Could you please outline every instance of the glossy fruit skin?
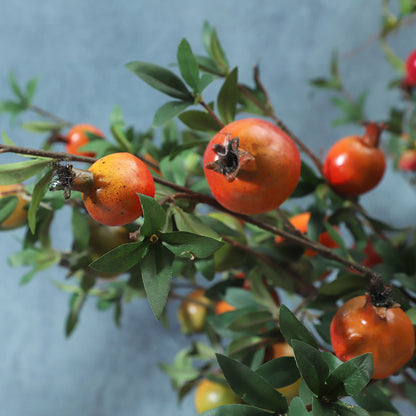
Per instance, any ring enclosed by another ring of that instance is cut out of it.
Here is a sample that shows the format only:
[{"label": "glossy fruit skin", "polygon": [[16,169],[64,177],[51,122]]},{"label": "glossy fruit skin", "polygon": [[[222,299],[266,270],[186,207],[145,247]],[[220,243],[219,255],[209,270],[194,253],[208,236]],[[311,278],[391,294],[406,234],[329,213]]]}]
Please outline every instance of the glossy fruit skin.
[{"label": "glossy fruit skin", "polygon": [[[288,220],[294,227],[302,233],[306,235],[308,228],[308,224],[311,216],[311,212],[306,212],[295,215]],[[325,231],[319,235],[318,242],[323,245],[329,248],[334,248],[338,247],[337,243],[333,240],[328,231]],[[305,256],[312,257],[316,256],[317,253],[311,249],[306,249],[304,253]],[[276,235],[275,240],[276,244],[285,240],[281,237]]]},{"label": "glossy fruit skin", "polygon": [[[210,141],[204,154],[203,161],[204,173],[214,198],[223,206],[233,212],[249,215],[267,212],[278,207],[289,197],[296,187],[300,176],[301,160],[298,149],[290,137],[279,128],[270,122],[254,118],[247,118],[232,122],[220,130]],[[249,161],[239,171],[236,178],[231,182],[222,174],[206,167],[210,164],[220,159],[212,147],[216,145],[225,146],[233,138],[239,138],[239,148],[251,155],[254,159]]]},{"label": "glossy fruit skin", "polygon": [[393,374],[409,361],[413,355],[415,347],[415,335],[413,326],[409,318],[403,310],[398,307],[387,308],[374,306],[369,295],[365,295],[352,298],[339,308],[331,322],[330,331],[331,340],[336,356],[344,362],[363,353],[372,353],[374,366],[373,379],[384,379]]},{"label": "glossy fruit skin", "polygon": [[109,226],[124,225],[134,221],[143,214],[138,193],[153,197],[155,194],[155,187],[153,179],[149,170],[141,160],[129,153],[113,153],[102,158],[95,162],[88,170],[93,173],[94,177],[93,184],[87,191],[83,193],[83,200],[86,208],[92,218],[101,223]]},{"label": "glossy fruit skin", "polygon": [[405,76],[407,84],[410,86],[415,86],[416,84],[416,50],[413,50],[408,56],[406,60],[405,67],[406,76]]},{"label": "glossy fruit skin", "polygon": [[234,393],[228,385],[220,383],[214,382],[208,379],[202,379],[197,386],[195,393],[194,400],[196,410],[198,414],[210,409],[220,406],[228,404],[236,404],[241,403],[241,399]]},{"label": "glossy fruit skin", "polygon": [[188,334],[202,332],[205,327],[206,317],[208,312],[208,308],[212,302],[205,296],[205,291],[202,289],[197,289],[189,294],[181,303],[177,312],[177,316],[183,333]]},{"label": "glossy fruit skin", "polygon": [[30,200],[28,195],[26,194],[24,185],[20,183],[16,184],[6,185],[0,185],[0,199],[4,197],[11,196],[16,196],[18,200],[17,204],[14,210],[9,217],[4,220],[0,225],[0,230],[5,230],[17,228],[25,224],[27,220],[27,206]]},{"label": "glossy fruit skin", "polygon": [[386,160],[384,152],[375,143],[369,143],[364,139],[369,135],[359,136],[355,135],[345,137],[336,142],[329,150],[323,164],[323,174],[327,181],[335,191],[341,194],[355,196],[365,193],[374,188],[381,180],[384,174],[386,167]]},{"label": "glossy fruit skin", "polygon": [[72,127],[68,132],[66,136],[66,152],[75,155],[95,157],[95,153],[89,152],[80,151],[79,148],[89,143],[89,139],[86,132],[94,134],[101,137],[105,137],[104,136],[103,132],[96,127],[90,124],[77,124]]}]

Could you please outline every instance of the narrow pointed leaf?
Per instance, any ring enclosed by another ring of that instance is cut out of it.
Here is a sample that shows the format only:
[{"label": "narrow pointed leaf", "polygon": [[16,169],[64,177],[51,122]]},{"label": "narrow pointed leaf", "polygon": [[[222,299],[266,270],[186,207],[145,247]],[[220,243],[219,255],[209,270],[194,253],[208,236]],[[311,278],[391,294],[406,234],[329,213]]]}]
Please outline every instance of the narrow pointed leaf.
[{"label": "narrow pointed leaf", "polygon": [[230,386],[235,393],[241,396],[246,403],[266,409],[278,413],[285,413],[287,409],[287,403],[285,398],[264,378],[252,370],[247,366],[235,360],[220,354],[216,354],[219,365]]},{"label": "narrow pointed leaf", "polygon": [[0,165],[0,185],[5,185],[17,183],[22,182],[34,176],[41,171],[47,166],[51,163],[51,161],[42,159],[35,159],[33,160]]},{"label": "narrow pointed leaf", "polygon": [[53,175],[53,170],[51,166],[50,168],[36,184],[34,189],[28,211],[28,221],[29,227],[33,235],[35,233],[36,225],[36,214],[45,192]]},{"label": "narrow pointed leaf", "polygon": [[177,54],[177,59],[180,71],[183,78],[186,82],[194,91],[198,91],[199,77],[199,70],[198,65],[196,59],[188,42],[185,38],[180,43],[178,47]]},{"label": "narrow pointed leaf", "polygon": [[149,303],[156,318],[159,319],[163,312],[168,298],[172,276],[172,264],[174,259],[174,255],[169,250],[162,246],[157,246],[155,247],[150,247],[140,263],[143,283]]},{"label": "narrow pointed leaf", "polygon": [[182,100],[192,100],[192,95],[179,77],[174,73],[160,66],[154,64],[138,61],[127,63],[126,67],[132,72],[148,84],[154,88],[172,97]]},{"label": "narrow pointed leaf", "polygon": [[270,416],[270,412],[264,410],[258,407],[251,406],[243,404],[230,404],[228,405],[223,405],[206,411],[199,414],[202,416]]},{"label": "narrow pointed leaf", "polygon": [[206,258],[211,256],[220,248],[225,244],[218,240],[208,237],[187,232],[177,231],[178,232],[164,233],[161,236],[164,245],[177,256],[183,256],[199,258]]},{"label": "narrow pointed leaf", "polygon": [[139,194],[140,200],[143,210],[144,222],[140,229],[140,235],[145,237],[149,237],[153,234],[160,231],[166,223],[166,214],[164,210],[156,200],[146,195]]},{"label": "narrow pointed leaf", "polygon": [[294,340],[299,340],[303,341],[316,348],[318,348],[318,344],[311,334],[306,328],[296,317],[285,305],[281,305],[279,314],[279,318],[280,328],[283,335],[286,341],[290,344]]},{"label": "narrow pointed leaf", "polygon": [[16,207],[18,203],[18,198],[15,196],[5,196],[0,199],[0,224],[5,220],[12,214]]},{"label": "narrow pointed leaf", "polygon": [[123,244],[111,250],[90,264],[89,266],[95,270],[103,272],[116,273],[121,273],[127,271],[137,264],[146,253],[148,245],[143,243],[129,243]]},{"label": "narrow pointed leaf", "polygon": [[153,121],[153,127],[157,127],[161,126],[165,124],[180,114],[188,107],[194,103],[187,101],[189,102],[179,101],[170,101],[161,106],[156,112]]},{"label": "narrow pointed leaf", "polygon": [[232,72],[227,76],[219,93],[217,101],[217,105],[219,114],[222,122],[227,124],[233,121],[235,117],[238,98],[238,90],[237,86],[238,78],[238,68],[234,68]]}]

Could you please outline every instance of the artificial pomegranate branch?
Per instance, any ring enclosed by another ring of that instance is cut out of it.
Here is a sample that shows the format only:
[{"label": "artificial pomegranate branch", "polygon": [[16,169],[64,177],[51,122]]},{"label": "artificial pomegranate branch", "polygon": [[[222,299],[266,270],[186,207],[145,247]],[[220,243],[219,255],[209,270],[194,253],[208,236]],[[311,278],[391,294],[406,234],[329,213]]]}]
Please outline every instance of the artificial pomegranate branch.
[{"label": "artificial pomegranate branch", "polygon": [[[155,182],[174,190],[178,192],[170,195],[168,199],[187,199],[206,204],[216,209],[227,213],[243,221],[256,226],[261,229],[280,236],[289,241],[307,248],[314,250],[327,259],[335,261],[345,266],[370,277],[370,278],[379,277],[379,274],[364,265],[350,261],[339,255],[335,252],[319,243],[311,240],[306,237],[293,234],[277,227],[263,222],[254,217],[247,215],[235,213],[225,208],[217,202],[214,198],[189,189],[159,177],[153,177]],[[63,152],[57,152],[28,148],[17,146],[0,145],[0,153],[4,153],[8,152],[49,158],[56,161],[75,161],[87,163],[94,163],[97,159],[89,157],[73,155]]]}]

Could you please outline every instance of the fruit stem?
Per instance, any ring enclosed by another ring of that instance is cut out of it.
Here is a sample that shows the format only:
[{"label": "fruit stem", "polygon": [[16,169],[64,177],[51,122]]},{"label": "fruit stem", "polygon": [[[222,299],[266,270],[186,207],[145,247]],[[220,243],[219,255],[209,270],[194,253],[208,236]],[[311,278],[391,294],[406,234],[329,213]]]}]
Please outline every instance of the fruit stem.
[{"label": "fruit stem", "polygon": [[235,137],[231,139],[228,136],[223,145],[219,144],[214,144],[211,149],[217,154],[218,158],[213,162],[206,163],[205,168],[213,170],[218,173],[225,175],[227,181],[232,182],[236,179],[240,170],[246,166],[250,161],[254,161],[254,157],[250,154],[239,147],[239,138]]},{"label": "fruit stem", "polygon": [[362,137],[362,142],[367,146],[373,148],[375,148],[379,146],[379,142],[380,136],[383,130],[384,130],[388,127],[385,124],[381,123],[371,122],[367,122],[369,123],[364,123],[365,128],[365,132],[363,136]]}]

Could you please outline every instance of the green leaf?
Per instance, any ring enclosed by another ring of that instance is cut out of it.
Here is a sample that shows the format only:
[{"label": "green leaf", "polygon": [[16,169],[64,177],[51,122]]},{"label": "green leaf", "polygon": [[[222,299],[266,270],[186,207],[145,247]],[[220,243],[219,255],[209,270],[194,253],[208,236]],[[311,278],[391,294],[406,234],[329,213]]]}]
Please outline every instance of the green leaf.
[{"label": "green leaf", "polygon": [[65,331],[66,337],[70,336],[77,325],[79,321],[79,316],[82,308],[85,302],[87,297],[87,293],[83,292],[80,293],[76,293],[71,296],[70,301],[70,310],[66,320]]},{"label": "green leaf", "polygon": [[63,127],[61,124],[44,121],[34,121],[30,122],[27,122],[21,123],[21,127],[26,130],[37,133],[45,133],[54,131],[59,130]]},{"label": "green leaf", "polygon": [[88,217],[77,207],[74,207],[72,211],[72,218],[71,225],[73,237],[73,244],[76,251],[81,252],[87,248],[90,238],[90,229]]},{"label": "green leaf", "polygon": [[194,262],[195,267],[199,273],[201,273],[206,279],[210,281],[214,279],[216,270],[215,269],[215,261],[213,256],[201,259],[196,259]]},{"label": "green leaf", "polygon": [[198,84],[197,91],[200,93],[202,93],[205,89],[209,85],[218,78],[215,75],[207,73],[204,73],[201,77]]},{"label": "green leaf", "polygon": [[236,67],[227,77],[224,82],[219,92],[217,102],[218,111],[221,119],[223,123],[227,124],[233,121],[235,117],[238,98],[238,89],[237,85],[238,81],[238,68]]},{"label": "green leaf", "polygon": [[326,393],[328,389],[325,382],[329,373],[329,367],[323,358],[319,350],[305,342],[294,339],[292,342],[292,346],[294,350],[296,363],[301,375],[310,389],[317,395],[321,395]]},{"label": "green leaf", "polygon": [[373,373],[373,362],[371,353],[367,353],[353,358],[341,364],[331,372],[327,380],[328,385],[334,388],[334,387],[342,384],[343,388],[340,392],[338,388],[336,396],[347,395],[353,395],[357,394],[364,389],[364,388],[369,382]]},{"label": "green leaf", "polygon": [[313,397],[312,404],[312,416],[339,416],[335,409],[333,408],[332,403],[327,403],[322,401],[318,398],[317,397]]},{"label": "green leaf", "polygon": [[114,248],[90,264],[89,266],[95,270],[103,272],[116,273],[122,273],[129,270],[138,263],[147,252],[148,244],[135,242],[133,243],[126,243]]},{"label": "green leaf", "polygon": [[204,412],[200,413],[201,416],[270,416],[270,412],[263,410],[260,408],[252,406],[241,404],[231,404],[227,405],[224,405],[213,408]]},{"label": "green leaf", "polygon": [[160,163],[160,169],[163,177],[167,180],[173,182],[178,185],[185,186],[186,178],[187,174],[184,168],[184,164],[185,162],[183,156],[180,154],[171,159],[170,155],[163,158]]},{"label": "green leaf", "polygon": [[354,291],[358,289],[362,289],[364,290],[368,288],[368,283],[363,280],[362,276],[352,273],[343,273],[338,275],[336,279],[328,283],[325,283],[320,287],[319,292],[324,295],[341,297],[341,296]]},{"label": "green leaf", "polygon": [[180,78],[175,74],[169,70],[157,65],[139,61],[135,61],[127,64],[126,67],[132,72],[152,87],[172,97],[182,100],[188,101],[193,100],[192,94],[188,90]]},{"label": "green leaf", "polygon": [[140,263],[143,283],[149,303],[156,318],[159,319],[163,312],[168,298],[172,276],[172,266],[174,255],[163,246],[151,246]]},{"label": "green leaf", "polygon": [[32,100],[35,93],[37,87],[38,79],[39,78],[35,77],[27,82],[26,87],[26,98],[29,104]]},{"label": "green leaf", "polygon": [[16,145],[8,135],[3,131],[2,132],[2,138],[5,145],[12,146],[16,146]]},{"label": "green leaf", "polygon": [[208,237],[187,232],[177,231],[178,232],[164,233],[159,237],[163,240],[163,245],[176,255],[181,257],[186,256],[186,257],[205,258],[209,257],[215,253],[220,248],[224,245],[224,243],[215,239]]},{"label": "green leaf", "polygon": [[268,381],[245,365],[235,360],[220,354],[216,354],[217,360],[225,377],[233,391],[237,394],[241,396],[246,403],[256,406],[278,413],[285,413],[287,409],[287,403],[285,398],[278,392],[274,388]]},{"label": "green leaf", "polygon": [[16,196],[12,195],[10,196],[5,196],[0,198],[0,225],[4,221],[12,214],[16,207],[18,203],[18,199]]},{"label": "green leaf", "polygon": [[180,114],[188,107],[193,104],[193,102],[187,101],[170,101],[161,106],[156,112],[153,121],[153,127],[158,127],[163,125],[174,118]]},{"label": "green leaf", "polygon": [[191,233],[202,235],[213,238],[219,240],[221,236],[210,227],[203,222],[200,217],[193,214],[189,213],[178,207],[174,206],[172,209],[176,225],[179,231],[185,231]]},{"label": "green leaf", "polygon": [[19,183],[24,181],[34,176],[44,169],[46,166],[50,165],[51,161],[43,159],[36,159],[27,161],[0,165],[0,185],[5,185]]},{"label": "green leaf", "polygon": [[335,415],[344,416],[370,416],[370,415],[366,410],[348,403],[338,401],[334,403],[332,407],[336,413],[335,414]]},{"label": "green leaf", "polygon": [[269,361],[257,368],[255,371],[262,376],[275,388],[280,388],[294,383],[300,378],[300,374],[295,361],[293,357],[281,357]]},{"label": "green leaf", "polygon": [[344,118],[340,118],[334,121],[333,124],[335,126],[348,123],[357,123],[361,122],[366,119],[364,113],[364,109],[365,101],[367,97],[367,92],[363,92],[356,101],[352,101],[342,97],[332,97],[332,103],[339,108],[345,113]]},{"label": "green leaf", "polygon": [[143,224],[140,229],[140,235],[145,237],[149,237],[159,231],[163,228],[166,222],[166,214],[164,210],[156,200],[146,195],[139,194],[140,200],[143,210],[143,214],[144,220]]},{"label": "green leaf", "polygon": [[179,115],[179,119],[188,127],[195,130],[201,131],[214,132],[218,131],[220,127],[211,115],[206,112],[194,110],[190,110],[183,113]]},{"label": "green leaf", "polygon": [[307,329],[285,305],[280,305],[279,319],[280,329],[286,341],[291,345],[293,340],[299,340],[305,342],[313,347],[318,348],[318,344],[316,341]]},{"label": "green leaf", "polygon": [[390,412],[395,415],[400,416],[398,411],[391,402],[389,398],[380,386],[376,384],[370,384],[363,390],[353,396],[354,399],[357,404],[373,414],[377,412]]},{"label": "green leaf", "polygon": [[227,404],[225,405],[212,408],[214,409],[207,410],[199,414],[202,416],[270,416],[270,412],[268,412],[257,407],[251,406],[244,404]]},{"label": "green leaf", "polygon": [[273,316],[270,311],[262,310],[255,310],[247,308],[247,311],[239,316],[236,320],[235,318],[228,327],[231,331],[257,333],[263,329],[267,323],[273,322]]},{"label": "green leaf", "polygon": [[215,29],[212,29],[210,34],[209,47],[209,52],[211,57],[217,66],[224,75],[228,73],[228,62],[225,54],[220,43]]},{"label": "green leaf", "polygon": [[309,414],[305,407],[301,398],[299,397],[294,397],[291,402],[289,406],[289,410],[287,416],[308,416]]},{"label": "green leaf", "polygon": [[199,80],[199,70],[198,65],[196,59],[188,42],[186,39],[182,39],[178,47],[177,54],[177,59],[180,71],[183,78],[187,83],[194,91],[198,92]]},{"label": "green leaf", "polygon": [[28,211],[28,222],[30,230],[34,235],[36,228],[36,215],[44,194],[48,186],[53,175],[54,170],[51,165],[48,170],[36,184],[33,191],[31,200]]},{"label": "green leaf", "polygon": [[12,90],[16,96],[18,99],[19,97],[20,102],[25,103],[27,102],[25,95],[21,90],[17,83],[15,79],[14,73],[10,71],[9,74],[9,83]]}]

